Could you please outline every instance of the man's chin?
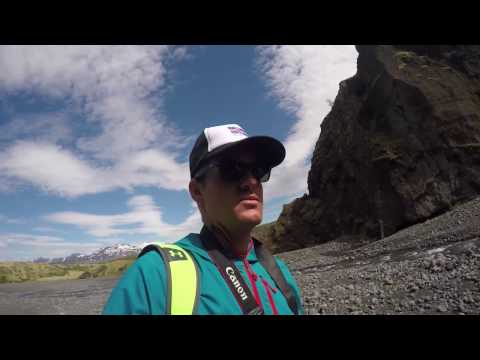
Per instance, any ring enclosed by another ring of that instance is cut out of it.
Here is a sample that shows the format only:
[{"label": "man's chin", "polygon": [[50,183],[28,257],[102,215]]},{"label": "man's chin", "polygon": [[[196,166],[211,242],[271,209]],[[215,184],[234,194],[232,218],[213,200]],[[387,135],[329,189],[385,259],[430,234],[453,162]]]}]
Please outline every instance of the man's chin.
[{"label": "man's chin", "polygon": [[262,222],[262,215],[257,212],[253,212],[247,211],[247,212],[240,214],[239,219],[238,217],[239,220],[242,224],[251,226],[252,228],[256,226]]}]

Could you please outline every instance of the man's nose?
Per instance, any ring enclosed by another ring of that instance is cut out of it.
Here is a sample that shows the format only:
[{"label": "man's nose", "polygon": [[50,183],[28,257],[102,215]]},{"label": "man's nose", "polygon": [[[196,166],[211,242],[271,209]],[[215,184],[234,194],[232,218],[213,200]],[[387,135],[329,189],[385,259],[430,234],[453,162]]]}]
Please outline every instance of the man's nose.
[{"label": "man's nose", "polygon": [[258,179],[253,175],[251,171],[248,171],[247,173],[242,179],[240,184],[242,189],[248,186],[249,190],[250,189],[257,187],[260,183],[259,179]]}]

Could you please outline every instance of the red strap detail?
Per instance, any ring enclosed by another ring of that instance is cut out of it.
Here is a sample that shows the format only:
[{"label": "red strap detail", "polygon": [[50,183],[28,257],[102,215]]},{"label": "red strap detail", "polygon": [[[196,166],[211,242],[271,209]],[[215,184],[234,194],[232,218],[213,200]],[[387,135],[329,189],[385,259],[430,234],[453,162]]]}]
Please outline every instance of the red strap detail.
[{"label": "red strap detail", "polygon": [[275,289],[271,288],[267,281],[266,280],[262,278],[262,282],[266,290],[271,307],[274,315],[278,315],[279,314],[272,296],[270,289],[274,291],[275,293]]},{"label": "red strap detail", "polygon": [[251,284],[254,292],[254,296],[257,303],[262,309],[263,311],[263,307],[261,302],[256,284],[256,283],[253,279],[252,273],[257,277],[255,273],[251,272],[250,270],[250,266],[246,258],[246,256],[243,260],[244,265]]}]

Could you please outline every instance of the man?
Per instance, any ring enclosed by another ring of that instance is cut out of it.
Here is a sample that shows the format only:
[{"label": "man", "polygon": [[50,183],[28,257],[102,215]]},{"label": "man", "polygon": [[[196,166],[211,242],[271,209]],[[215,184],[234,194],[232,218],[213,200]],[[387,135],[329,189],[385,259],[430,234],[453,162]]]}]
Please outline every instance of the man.
[{"label": "man", "polygon": [[[263,136],[249,137],[239,125],[230,124],[206,128],[199,136],[190,154],[190,174],[189,193],[197,204],[204,224],[200,234],[190,234],[174,244],[192,255],[199,278],[194,314],[303,314],[299,288],[284,262],[270,255],[260,242],[252,238],[251,230],[262,221],[263,207],[263,191],[262,182],[268,181],[271,169],[281,163],[285,157],[285,150],[282,144],[274,138]],[[171,299],[168,292],[172,290],[172,273],[168,270],[166,257],[155,251],[149,251],[142,256],[127,270],[114,289],[104,309],[104,314],[170,314]]]}]

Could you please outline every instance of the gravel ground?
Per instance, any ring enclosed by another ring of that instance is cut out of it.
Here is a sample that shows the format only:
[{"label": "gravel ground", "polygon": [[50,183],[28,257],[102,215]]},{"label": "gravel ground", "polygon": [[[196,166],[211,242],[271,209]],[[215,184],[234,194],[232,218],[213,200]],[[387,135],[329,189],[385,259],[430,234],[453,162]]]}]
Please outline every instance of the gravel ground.
[{"label": "gravel ground", "polygon": [[47,315],[93,315],[101,313],[103,306],[107,299],[118,278],[101,278],[101,279],[67,280],[5,284],[0,284],[0,315],[36,315],[40,314]]},{"label": "gravel ground", "polygon": [[402,230],[387,238],[371,243],[366,243],[356,239],[342,239],[310,248],[279,254],[289,265],[302,290],[306,314],[480,314],[480,197],[435,218]]},{"label": "gravel ground", "polygon": [[[326,314],[480,314],[480,197],[442,215],[398,232],[387,238],[374,242],[367,242],[353,238],[344,238],[310,248],[279,254],[289,266],[302,291],[305,310],[307,315]],[[99,314],[118,278],[95,279],[7,284],[0,284],[0,314]]]}]

